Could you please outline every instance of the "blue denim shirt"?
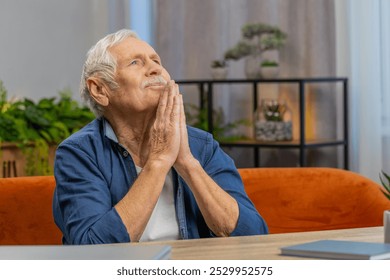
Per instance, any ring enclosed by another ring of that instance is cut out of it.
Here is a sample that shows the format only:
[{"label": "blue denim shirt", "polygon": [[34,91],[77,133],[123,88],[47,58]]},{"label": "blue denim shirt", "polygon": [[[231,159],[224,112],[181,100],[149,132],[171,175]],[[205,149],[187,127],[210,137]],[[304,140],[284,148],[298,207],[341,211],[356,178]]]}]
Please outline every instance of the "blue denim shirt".
[{"label": "blue denim shirt", "polygon": [[[114,206],[125,196],[129,189],[137,178],[137,174],[134,163],[128,151],[118,142],[113,130],[105,118],[95,120],[60,144],[56,152],[55,171],[56,187],[53,200],[53,210],[55,222],[63,233],[63,244],[85,244],[129,242],[131,238]],[[267,225],[245,193],[241,179],[232,159],[225,154],[209,133],[192,127],[188,127],[188,133],[191,152],[200,163],[211,178],[237,201],[239,206],[239,218],[236,227],[230,236],[264,234],[268,233]],[[207,226],[193,195],[190,189],[181,177],[173,170],[176,215],[178,220],[180,234],[183,239],[210,237],[214,236]]]}]

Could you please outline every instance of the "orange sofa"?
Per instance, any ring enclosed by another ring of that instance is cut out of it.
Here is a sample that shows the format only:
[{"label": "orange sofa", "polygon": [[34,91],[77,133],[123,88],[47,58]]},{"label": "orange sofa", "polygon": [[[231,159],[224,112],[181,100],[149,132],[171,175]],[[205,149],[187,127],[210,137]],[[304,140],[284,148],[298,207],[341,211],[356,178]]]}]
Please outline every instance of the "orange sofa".
[{"label": "orange sofa", "polygon": [[[258,210],[268,223],[270,233],[279,233],[374,226],[379,226],[383,224],[383,211],[390,208],[390,201],[381,193],[379,185],[372,181],[353,172],[330,168],[251,168],[247,169],[239,169],[246,191]],[[0,178],[0,245],[55,244],[61,244],[61,233],[54,223],[52,215],[52,199],[55,183],[53,176],[38,176],[34,177]]]},{"label": "orange sofa", "polygon": [[49,245],[62,244],[61,240],[62,234],[55,224],[52,215],[52,198],[55,185],[55,181],[53,176],[33,176],[29,177],[0,178],[0,245]]},{"label": "orange sofa", "polygon": [[381,186],[371,180],[353,172],[334,168],[249,168],[239,170],[245,186],[246,192],[268,224],[270,233],[281,233],[311,231],[379,226],[383,226],[383,212],[390,209],[390,202],[381,191]]}]

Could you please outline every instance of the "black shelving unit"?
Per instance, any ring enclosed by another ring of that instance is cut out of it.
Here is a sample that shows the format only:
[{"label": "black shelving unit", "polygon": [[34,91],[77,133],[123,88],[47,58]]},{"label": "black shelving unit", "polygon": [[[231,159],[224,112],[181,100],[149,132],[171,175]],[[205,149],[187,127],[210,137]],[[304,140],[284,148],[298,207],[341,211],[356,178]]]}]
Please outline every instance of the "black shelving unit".
[{"label": "black shelving unit", "polygon": [[[200,108],[207,106],[207,115],[209,132],[213,133],[213,93],[214,85],[219,84],[252,84],[252,96],[253,112],[257,109],[259,95],[258,88],[258,84],[294,84],[298,85],[299,99],[299,140],[274,142],[265,142],[253,140],[230,142],[220,142],[220,145],[226,147],[245,147],[254,149],[254,165],[258,168],[260,164],[259,155],[259,149],[264,148],[278,148],[282,149],[289,148],[294,148],[299,150],[299,165],[303,167],[307,166],[306,157],[306,149],[333,146],[343,146],[344,166],[345,170],[349,168],[348,163],[349,154],[348,153],[348,79],[343,77],[322,77],[320,78],[292,78],[270,79],[240,79],[218,80],[184,80],[176,81],[176,83],[184,85],[197,85],[200,98]],[[327,139],[307,140],[305,133],[305,108],[306,104],[305,97],[305,85],[314,83],[342,83],[343,107],[343,138],[339,140],[337,139]]]}]

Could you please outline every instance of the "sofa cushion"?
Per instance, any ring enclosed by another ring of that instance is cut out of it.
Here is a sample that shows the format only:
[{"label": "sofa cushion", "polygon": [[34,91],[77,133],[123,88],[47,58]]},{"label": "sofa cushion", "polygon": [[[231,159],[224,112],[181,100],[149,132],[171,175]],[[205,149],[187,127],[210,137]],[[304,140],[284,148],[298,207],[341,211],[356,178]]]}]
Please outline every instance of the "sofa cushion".
[{"label": "sofa cushion", "polygon": [[390,202],[380,191],[381,186],[374,182],[354,172],[332,168],[248,168],[239,170],[244,183],[245,189],[248,195],[268,224],[270,233],[280,233],[325,230],[377,226],[383,225],[383,211],[390,208]]},{"label": "sofa cushion", "polygon": [[0,178],[0,245],[40,245],[61,244],[62,234],[55,224],[52,213],[52,201],[55,184],[54,176],[32,176],[34,177]]}]

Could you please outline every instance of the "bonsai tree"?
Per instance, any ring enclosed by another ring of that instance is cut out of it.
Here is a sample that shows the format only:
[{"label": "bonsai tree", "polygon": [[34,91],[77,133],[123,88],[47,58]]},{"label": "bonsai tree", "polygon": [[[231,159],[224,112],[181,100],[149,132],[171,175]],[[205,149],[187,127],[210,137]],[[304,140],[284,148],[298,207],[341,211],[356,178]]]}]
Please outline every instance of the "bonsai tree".
[{"label": "bonsai tree", "polygon": [[234,47],[230,49],[225,52],[224,56],[226,60],[237,60],[242,58],[243,57],[250,55],[255,51],[253,48],[253,46],[248,43],[244,41],[239,41]]},{"label": "bonsai tree", "polygon": [[223,68],[227,67],[227,61],[223,59],[221,60],[213,60],[211,63],[211,68]]},{"label": "bonsai tree", "polygon": [[230,59],[237,60],[243,57],[250,55],[260,55],[265,51],[278,49],[284,46],[287,35],[283,32],[277,27],[261,23],[257,23],[253,24],[247,24],[241,28],[243,39],[238,42],[233,48],[229,49],[225,52],[225,59]]},{"label": "bonsai tree", "polygon": [[228,73],[227,63],[226,60],[222,59],[223,60],[216,60],[212,61],[211,66],[211,75],[213,79],[216,79],[220,80],[225,79]]}]

